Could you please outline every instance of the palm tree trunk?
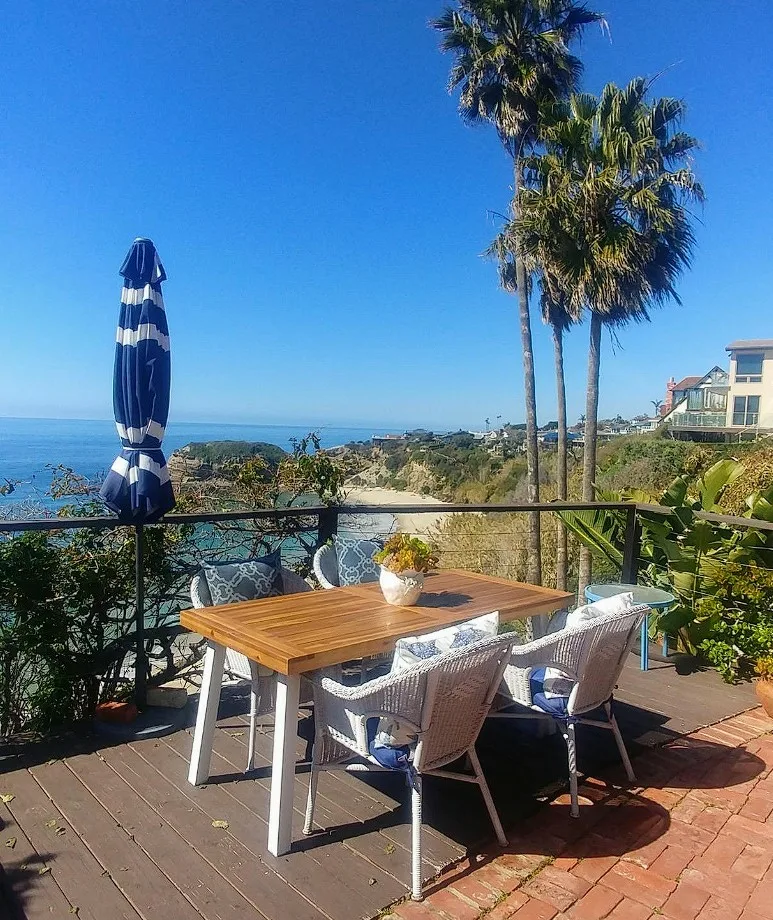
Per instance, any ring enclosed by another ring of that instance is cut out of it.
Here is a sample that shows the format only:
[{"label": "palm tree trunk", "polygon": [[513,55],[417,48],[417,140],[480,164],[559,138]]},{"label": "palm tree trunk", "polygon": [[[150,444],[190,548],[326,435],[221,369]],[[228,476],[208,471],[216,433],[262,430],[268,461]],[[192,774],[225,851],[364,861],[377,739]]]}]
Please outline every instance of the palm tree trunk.
[{"label": "palm tree trunk", "polygon": [[[594,486],[596,473],[598,405],[601,339],[603,320],[600,314],[591,312],[586,400],[582,494],[582,501],[592,501],[596,495]],[[582,603],[585,588],[590,581],[592,573],[592,561],[590,549],[583,547],[580,554],[578,594],[578,602]]]},{"label": "palm tree trunk", "polygon": [[[566,395],[563,356],[563,332],[560,326],[553,324],[552,329],[554,349],[557,395],[558,435],[556,470],[557,478],[557,496],[559,500],[567,500],[567,428]],[[556,579],[556,589],[565,590],[567,581],[568,542],[566,528],[561,519],[557,516]]]},{"label": "palm tree trunk", "polygon": [[[522,259],[517,254],[516,261],[516,280],[519,305],[519,315],[523,362],[526,421],[527,495],[529,503],[539,502],[539,464],[537,434],[536,391],[529,303],[528,280]],[[534,584],[541,584],[541,560],[540,519],[539,512],[534,511],[528,514],[528,541],[529,545],[528,580]],[[515,155],[515,186],[513,202],[513,215],[516,226],[519,218],[518,194],[522,183],[522,165],[520,157]],[[521,150],[518,144],[515,151]]]}]

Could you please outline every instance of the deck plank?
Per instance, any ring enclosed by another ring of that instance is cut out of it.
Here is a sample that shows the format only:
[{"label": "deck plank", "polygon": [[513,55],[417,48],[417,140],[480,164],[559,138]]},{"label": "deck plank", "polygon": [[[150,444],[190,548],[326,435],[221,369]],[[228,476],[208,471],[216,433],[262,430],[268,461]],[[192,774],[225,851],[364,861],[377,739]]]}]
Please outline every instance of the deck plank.
[{"label": "deck plank", "polygon": [[[330,830],[348,824],[378,824],[378,838],[358,827],[358,836],[345,843],[390,872],[399,865],[410,865],[410,818],[408,793],[403,777],[386,774],[353,775],[340,771],[327,771],[319,777],[318,808],[325,808],[316,814],[316,826]],[[426,877],[432,877],[437,870],[462,857],[466,851],[426,823],[423,829],[423,852]],[[237,738],[225,728],[222,733],[227,736],[218,742],[221,747],[230,746],[228,758],[239,770],[246,759],[246,732]],[[256,762],[270,770],[274,734],[266,730],[256,733]],[[296,807],[303,813],[308,786],[307,774],[301,773],[296,776]],[[374,783],[384,784],[396,791],[394,797],[381,791]],[[398,870],[398,878],[404,882],[410,876]],[[299,756],[305,747],[305,742],[298,738]],[[235,744],[239,744],[239,753],[236,752]]]},{"label": "deck plank", "polygon": [[[3,893],[0,906],[8,906],[9,916],[15,920],[48,920],[67,917],[73,907],[59,887],[51,871],[52,855],[45,847],[40,851],[33,845],[25,829],[31,822],[27,807],[22,800],[9,803],[0,805],[0,863]],[[2,791],[11,794],[13,776],[5,775],[2,779]],[[5,845],[12,837],[17,839],[12,848]],[[10,807],[15,802],[13,812]]]},{"label": "deck plank", "polygon": [[[55,755],[65,760],[50,764],[52,747],[13,752],[1,765],[7,774],[0,788],[17,796],[7,805],[0,805],[0,919],[5,920],[46,920],[70,917],[70,907],[79,906],[83,920],[344,920],[373,916],[406,891],[409,880],[410,842],[409,808],[401,776],[332,773],[321,776],[317,818],[324,829],[305,839],[300,832],[308,775],[299,765],[293,806],[294,850],[279,859],[266,852],[273,730],[270,718],[261,719],[255,772],[244,777],[247,735],[244,692],[233,701],[228,688],[223,693],[223,716],[214,735],[213,782],[199,789],[187,783],[185,765],[190,758],[191,736],[185,730],[163,739],[109,747],[104,740],[79,736],[62,742]],[[711,670],[679,675],[671,663],[653,661],[651,671],[640,672],[637,656],[631,655],[620,678],[618,715],[632,753],[756,706],[751,686],[726,686]],[[516,830],[520,820],[540,807],[539,796],[553,797],[566,789],[566,749],[560,736],[538,737],[522,723],[490,720],[485,725],[477,748],[505,827]],[[432,780],[425,783],[425,875],[429,875],[494,838],[477,789],[448,781]],[[592,774],[618,758],[611,734],[582,726],[577,748],[581,770]],[[56,817],[67,822],[67,833],[59,836],[44,824]],[[211,822],[219,817],[229,822],[228,830],[215,830]],[[296,755],[303,762],[306,742],[299,736]],[[15,849],[2,846],[10,835],[18,837]]]},{"label": "deck plank", "polygon": [[[349,800],[335,788],[333,796],[328,789],[330,778],[328,774],[320,776],[315,815],[315,829],[312,835],[304,838],[302,831],[309,780],[308,773],[299,771],[296,775],[293,825],[295,848],[318,849],[321,840],[336,840],[362,858],[383,870],[405,887],[410,876],[410,852],[390,845],[390,841],[379,832],[393,819],[393,809],[380,809],[373,803],[365,818],[361,819],[351,808]],[[246,746],[226,731],[219,731],[216,737],[215,756],[224,761],[229,771],[239,772],[246,757]],[[270,791],[270,762],[260,751],[261,747],[271,744],[271,740],[261,735],[256,746],[256,771],[252,774],[260,788],[265,805],[261,813],[267,816]],[[427,860],[424,869],[426,878],[434,877],[440,867]]]},{"label": "deck plank", "polygon": [[[379,814],[391,813],[396,817],[401,814],[400,820],[382,826],[379,831],[393,845],[411,853],[409,797],[402,776],[378,773],[352,775],[341,771],[328,771],[320,777],[318,794],[325,795],[329,801],[336,803],[350,813],[355,820],[364,821],[372,820]],[[423,854],[426,861],[439,868],[464,857],[466,848],[436,830],[432,825],[432,813],[426,813],[423,831]],[[257,733],[256,751],[266,764],[270,765],[272,753],[273,735],[273,725],[269,722],[261,726],[262,730]],[[298,752],[300,756],[305,746],[305,741],[298,738]],[[245,727],[248,723],[246,717],[240,717],[239,724]],[[238,740],[245,745],[246,758],[246,732]]]},{"label": "deck plank", "polygon": [[[121,780],[94,754],[80,754],[73,758],[33,769],[33,775],[69,823],[94,851],[100,853],[100,860],[124,895],[145,920],[202,920],[202,915],[182,893],[178,885],[165,874],[142,847],[137,838],[164,840],[164,825],[148,813],[140,800],[135,798],[129,811],[121,804],[120,789]],[[185,885],[189,888],[196,875],[190,874]],[[93,763],[103,767],[94,774]],[[138,823],[136,839],[132,828]]]},{"label": "deck plank", "polygon": [[[301,833],[302,812],[296,808],[293,821],[295,838],[301,844],[282,857],[273,857],[266,849],[267,834],[268,790],[263,783],[252,779],[240,779],[198,788],[187,783],[180,754],[168,746],[168,755],[156,748],[148,755],[184,796],[209,813],[221,813],[233,822],[232,829],[257,857],[274,868],[299,891],[314,891],[316,905],[330,916],[336,918],[371,916],[382,906],[384,893],[389,893],[394,899],[405,893],[408,877],[403,883],[333,838],[323,846],[307,847]],[[215,752],[214,763],[222,756]]]},{"label": "deck plank", "polygon": [[[158,773],[149,768],[129,744],[117,748],[107,749],[102,752],[106,766],[114,772],[113,795],[118,797],[117,807],[126,815],[127,827],[166,875],[178,885],[188,885],[183,889],[206,920],[261,918],[271,916],[266,902],[271,903],[271,891],[268,885],[260,885],[257,880],[262,874],[248,850],[224,830],[213,827],[212,820],[174,792]],[[320,914],[305,903],[301,911],[293,902],[293,893],[282,886],[284,901],[293,906],[304,920],[319,920]],[[105,783],[102,777],[92,776],[89,781]],[[132,806],[137,812],[136,816],[127,812]],[[196,887],[190,884],[195,879]]]},{"label": "deck plank", "polygon": [[97,860],[78,834],[28,771],[22,770],[2,779],[4,790],[16,796],[8,807],[18,822],[24,826],[27,837],[38,853],[45,853],[51,875],[81,920],[100,920],[106,910],[116,920],[140,920],[140,916],[130,904],[110,877],[104,865]]}]

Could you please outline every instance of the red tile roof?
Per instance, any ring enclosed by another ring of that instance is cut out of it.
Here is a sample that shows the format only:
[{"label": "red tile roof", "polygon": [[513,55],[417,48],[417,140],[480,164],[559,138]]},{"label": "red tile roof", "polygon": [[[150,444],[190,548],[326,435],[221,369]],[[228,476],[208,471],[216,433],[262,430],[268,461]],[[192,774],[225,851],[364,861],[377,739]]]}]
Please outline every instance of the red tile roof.
[{"label": "red tile roof", "polygon": [[703,380],[703,376],[689,376],[682,379],[682,380],[675,384],[674,390],[683,390],[691,388]]}]

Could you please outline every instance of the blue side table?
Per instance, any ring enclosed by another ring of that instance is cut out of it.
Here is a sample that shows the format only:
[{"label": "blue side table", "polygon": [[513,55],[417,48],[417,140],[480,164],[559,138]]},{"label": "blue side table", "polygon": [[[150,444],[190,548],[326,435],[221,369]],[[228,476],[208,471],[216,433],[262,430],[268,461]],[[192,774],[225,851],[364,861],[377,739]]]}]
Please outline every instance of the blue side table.
[{"label": "blue side table", "polygon": [[[668,592],[662,589],[632,584],[614,583],[612,584],[596,584],[588,585],[585,590],[586,600],[591,603],[620,594],[632,592],[634,604],[647,606],[652,609],[667,609],[675,603],[676,598]],[[644,617],[641,628],[641,670],[648,670],[648,648],[649,644],[648,629],[648,616]],[[664,636],[663,645],[664,656],[668,654],[668,639]]]}]

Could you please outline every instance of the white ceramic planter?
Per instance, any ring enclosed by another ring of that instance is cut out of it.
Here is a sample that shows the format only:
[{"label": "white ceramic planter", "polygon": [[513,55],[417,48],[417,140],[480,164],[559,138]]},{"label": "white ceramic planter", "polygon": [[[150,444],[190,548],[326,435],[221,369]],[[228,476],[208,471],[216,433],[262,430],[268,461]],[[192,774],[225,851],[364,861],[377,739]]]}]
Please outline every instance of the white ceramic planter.
[{"label": "white ceramic planter", "polygon": [[416,572],[412,570],[406,570],[398,574],[381,565],[379,580],[383,595],[387,603],[398,606],[412,606],[416,603],[423,589],[424,579],[424,573]]}]

